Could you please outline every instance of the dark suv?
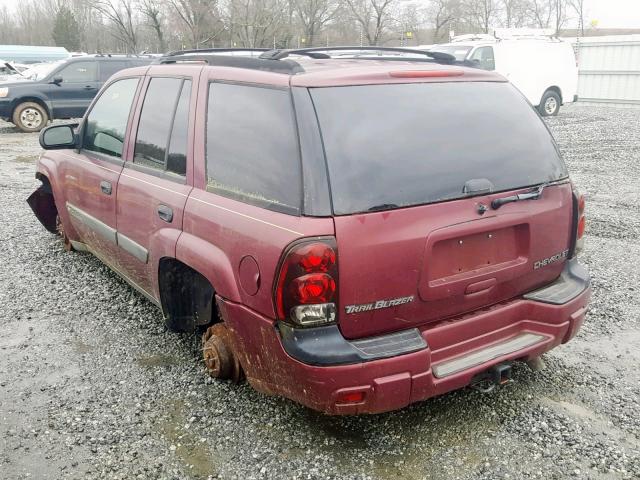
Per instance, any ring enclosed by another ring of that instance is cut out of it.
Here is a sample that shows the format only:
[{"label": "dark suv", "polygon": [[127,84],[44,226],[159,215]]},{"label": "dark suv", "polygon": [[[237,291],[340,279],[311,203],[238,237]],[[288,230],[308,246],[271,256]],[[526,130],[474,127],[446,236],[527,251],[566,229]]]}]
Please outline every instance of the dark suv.
[{"label": "dark suv", "polygon": [[407,58],[335,58],[313,49],[265,52],[257,59],[203,53],[167,56],[157,65],[118,72],[105,86],[79,126],[51,126],[39,136],[46,151],[38,161],[36,175],[43,184],[28,200],[44,227],[63,236],[67,248],[92,252],[160,308],[170,328],[181,331],[203,330],[204,362],[213,377],[239,380],[243,375],[259,391],[282,395],[321,411],[338,415],[389,411],[470,384],[485,387],[509,382],[512,362],[522,361],[538,368],[540,354],[572,339],[583,323],[590,294],[589,275],[576,259],[585,234],[584,199],[573,186],[552,137],[540,117],[512,85],[495,73],[453,65],[449,55],[438,54],[439,63]]},{"label": "dark suv", "polygon": [[37,67],[34,72],[35,78],[0,83],[0,118],[13,123],[23,132],[34,132],[39,131],[46,126],[49,120],[82,117],[93,99],[104,83],[112,75],[122,69],[149,64],[153,59],[149,57],[140,57],[109,55],[93,55],[77,57]]}]

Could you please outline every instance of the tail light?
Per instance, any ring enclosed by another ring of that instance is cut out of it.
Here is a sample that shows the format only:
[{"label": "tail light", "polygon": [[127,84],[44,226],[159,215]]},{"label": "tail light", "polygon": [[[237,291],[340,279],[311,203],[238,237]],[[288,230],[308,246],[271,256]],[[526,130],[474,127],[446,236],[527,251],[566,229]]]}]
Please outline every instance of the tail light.
[{"label": "tail light", "polygon": [[275,302],[277,314],[279,319],[292,322],[300,326],[317,326],[330,324],[336,322],[337,286],[338,273],[337,264],[337,248],[335,239],[331,237],[324,237],[295,243],[286,251],[281,263],[275,293]]},{"label": "tail light", "polygon": [[573,186],[574,208],[574,214],[575,238],[573,252],[573,257],[582,250],[584,243],[584,236],[586,223],[585,212],[585,197]]}]

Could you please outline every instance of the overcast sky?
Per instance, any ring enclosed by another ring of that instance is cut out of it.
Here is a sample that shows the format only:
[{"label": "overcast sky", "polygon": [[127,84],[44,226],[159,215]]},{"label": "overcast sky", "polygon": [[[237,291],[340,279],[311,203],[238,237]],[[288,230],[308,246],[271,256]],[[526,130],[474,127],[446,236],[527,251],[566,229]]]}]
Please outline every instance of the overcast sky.
[{"label": "overcast sky", "polygon": [[[587,15],[586,13],[585,25],[589,25],[592,20],[596,21],[599,28],[640,28],[640,0],[585,0]],[[21,0],[0,0],[0,6],[9,5],[11,8]]]},{"label": "overcast sky", "polygon": [[585,24],[588,25],[590,21],[595,20],[598,22],[598,26],[602,28],[640,28],[640,0],[585,0],[586,8],[586,15]]}]

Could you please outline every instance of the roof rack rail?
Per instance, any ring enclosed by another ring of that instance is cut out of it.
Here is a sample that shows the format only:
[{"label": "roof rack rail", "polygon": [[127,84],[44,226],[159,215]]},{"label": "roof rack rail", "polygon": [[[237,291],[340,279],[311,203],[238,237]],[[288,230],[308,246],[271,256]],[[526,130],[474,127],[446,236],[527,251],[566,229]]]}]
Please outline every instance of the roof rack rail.
[{"label": "roof rack rail", "polygon": [[[318,47],[298,49],[276,49],[270,50],[260,55],[261,59],[279,60],[284,59],[291,55],[297,55],[308,56],[312,58],[333,58],[326,52],[343,51],[397,53],[410,54],[418,56],[422,56],[439,63],[452,63],[456,61],[453,55],[443,52],[426,51],[400,47],[357,46],[337,46],[335,47]],[[402,60],[409,60],[411,59],[403,56]],[[386,56],[385,59],[391,59]]]},{"label": "roof rack rail", "polygon": [[451,38],[450,43],[455,43],[469,41],[494,41],[498,38],[493,35],[481,33],[482,34],[466,34],[455,36]]},{"label": "roof rack rail", "polygon": [[236,47],[234,48],[213,48],[197,49],[183,50],[173,51],[168,53],[164,55],[166,57],[183,55],[200,54],[211,53],[209,54],[222,53],[247,52],[265,52],[271,50],[267,48],[248,48]]},{"label": "roof rack rail", "polygon": [[237,52],[252,51],[264,53],[268,49],[222,48],[218,49],[184,50],[184,51],[172,52],[157,59],[155,63],[164,64],[189,63],[205,63],[212,66],[221,66],[259,70],[277,73],[294,74],[304,72],[303,66],[294,61],[289,59],[281,61],[268,59],[264,59],[255,56],[237,55],[228,55],[228,53]]},{"label": "roof rack rail", "polygon": [[[129,58],[153,58],[159,56],[151,53],[132,54],[130,53],[117,53],[97,52],[99,53],[86,55],[87,56],[101,57],[105,57],[109,58],[111,57],[120,58],[124,57]],[[84,55],[78,55],[76,59]]]}]

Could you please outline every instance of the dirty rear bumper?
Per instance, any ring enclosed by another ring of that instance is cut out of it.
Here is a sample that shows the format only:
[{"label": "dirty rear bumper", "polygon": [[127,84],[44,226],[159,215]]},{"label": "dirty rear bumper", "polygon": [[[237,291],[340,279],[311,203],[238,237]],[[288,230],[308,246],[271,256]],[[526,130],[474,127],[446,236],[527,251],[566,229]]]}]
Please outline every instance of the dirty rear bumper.
[{"label": "dirty rear bumper", "polygon": [[[382,359],[372,355],[362,358],[361,340],[351,341],[336,336],[337,329],[326,327],[314,338],[288,327],[283,327],[243,306],[218,299],[220,310],[232,333],[235,349],[239,354],[249,382],[259,391],[284,396],[319,411],[330,414],[378,413],[392,410],[468,385],[476,375],[499,363],[533,358],[573,338],[583,323],[590,294],[589,277],[585,270],[573,260],[567,263],[564,276],[553,284],[557,286],[548,292],[550,298],[556,299],[571,290],[571,298],[562,304],[545,301],[541,289],[528,295],[538,294],[537,299],[523,298],[504,303],[456,320],[415,329],[422,341],[411,335],[403,340],[407,351],[392,355],[383,347],[368,352],[383,352]],[[336,400],[347,392],[365,392],[364,400],[356,404],[341,404]],[[323,334],[332,337],[323,346]]]}]

